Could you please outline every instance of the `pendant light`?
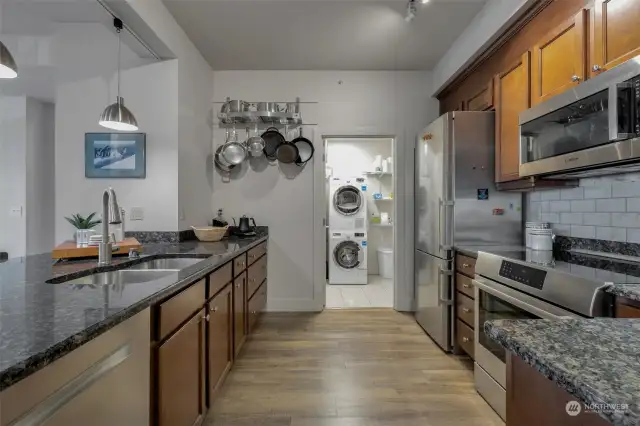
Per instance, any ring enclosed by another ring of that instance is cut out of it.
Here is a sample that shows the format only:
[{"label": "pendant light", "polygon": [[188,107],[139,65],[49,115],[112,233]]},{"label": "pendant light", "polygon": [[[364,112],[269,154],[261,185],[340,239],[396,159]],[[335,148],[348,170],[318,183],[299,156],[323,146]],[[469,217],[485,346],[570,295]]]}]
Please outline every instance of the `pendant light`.
[{"label": "pendant light", "polygon": [[99,121],[100,125],[107,128],[120,131],[134,131],[138,130],[138,124],[133,114],[124,104],[124,100],[120,95],[120,79],[121,41],[121,33],[123,26],[122,20],[114,17],[114,25],[118,34],[118,53],[117,92],[117,97],[116,102],[108,106],[101,115]]},{"label": "pendant light", "polygon": [[12,79],[18,77],[18,69],[16,64],[11,54],[6,46],[0,40],[0,79]]}]

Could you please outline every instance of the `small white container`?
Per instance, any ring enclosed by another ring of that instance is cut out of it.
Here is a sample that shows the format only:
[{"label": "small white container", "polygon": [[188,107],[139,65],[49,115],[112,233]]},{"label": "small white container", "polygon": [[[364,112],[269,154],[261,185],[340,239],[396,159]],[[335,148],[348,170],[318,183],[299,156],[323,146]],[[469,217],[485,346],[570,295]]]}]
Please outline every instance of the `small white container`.
[{"label": "small white container", "polygon": [[553,248],[553,244],[555,237],[552,233],[552,229],[534,229],[530,231],[530,236],[531,244],[530,248],[533,250],[538,250],[551,251]]},{"label": "small white container", "polygon": [[386,160],[382,160],[382,172],[387,173],[389,170],[388,161]]},{"label": "small white container", "polygon": [[531,231],[536,230],[550,229],[551,227],[548,222],[526,222],[525,226],[525,230],[526,248],[532,248],[531,235]]},{"label": "small white container", "polygon": [[390,217],[388,212],[381,212],[380,214],[381,220],[381,224],[389,224],[390,222]]},{"label": "small white container", "polygon": [[393,250],[389,248],[380,248],[377,250],[379,270],[379,275],[385,278],[392,279],[394,271],[393,264]]}]

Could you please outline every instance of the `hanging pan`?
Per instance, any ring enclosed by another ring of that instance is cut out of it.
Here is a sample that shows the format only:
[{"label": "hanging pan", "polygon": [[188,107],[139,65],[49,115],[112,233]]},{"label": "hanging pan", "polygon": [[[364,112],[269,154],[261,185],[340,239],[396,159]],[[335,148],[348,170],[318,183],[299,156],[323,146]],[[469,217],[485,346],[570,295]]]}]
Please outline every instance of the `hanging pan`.
[{"label": "hanging pan", "polygon": [[[278,146],[276,153],[276,157],[279,162],[286,164],[290,164],[295,162],[298,158],[299,154],[298,149],[292,142],[285,141]],[[285,127],[285,138],[288,133],[287,125]]]},{"label": "hanging pan", "polygon": [[299,136],[290,142],[295,145],[298,151],[298,156],[295,162],[298,166],[302,166],[306,164],[314,156],[315,149],[311,141],[303,136],[302,131],[302,127],[300,127],[299,132]]},{"label": "hanging pan", "polygon": [[262,138],[265,144],[263,151],[266,157],[270,160],[275,160],[277,151],[279,145],[285,142],[285,137],[274,127],[270,127],[262,134]]}]

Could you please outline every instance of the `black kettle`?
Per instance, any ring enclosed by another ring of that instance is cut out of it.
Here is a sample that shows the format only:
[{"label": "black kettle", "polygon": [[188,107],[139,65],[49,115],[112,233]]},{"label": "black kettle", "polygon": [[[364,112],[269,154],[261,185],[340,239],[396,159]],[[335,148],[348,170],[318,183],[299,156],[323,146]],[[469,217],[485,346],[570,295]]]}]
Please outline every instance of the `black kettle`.
[{"label": "black kettle", "polygon": [[[255,221],[253,218],[249,218],[245,215],[243,215],[239,220],[239,222],[237,228],[237,232],[241,234],[245,234],[250,233],[255,231],[256,225]],[[250,221],[253,222],[253,228],[250,224]]]}]

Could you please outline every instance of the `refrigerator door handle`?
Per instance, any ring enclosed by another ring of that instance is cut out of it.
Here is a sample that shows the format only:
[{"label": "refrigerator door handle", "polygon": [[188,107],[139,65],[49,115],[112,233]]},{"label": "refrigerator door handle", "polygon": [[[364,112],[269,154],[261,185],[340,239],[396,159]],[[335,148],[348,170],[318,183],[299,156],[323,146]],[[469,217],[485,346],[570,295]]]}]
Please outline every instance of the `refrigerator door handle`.
[{"label": "refrigerator door handle", "polygon": [[451,276],[453,275],[453,271],[449,270],[445,270],[440,267],[439,265],[438,270],[438,305],[452,305],[454,300],[450,299],[444,299],[442,296],[442,276]]},{"label": "refrigerator door handle", "polygon": [[445,227],[445,234],[447,231],[447,206],[453,205],[453,201],[444,201],[439,196],[439,227],[438,229],[439,235],[438,241],[440,250],[452,250],[451,244],[446,244],[450,242],[445,240],[445,244],[443,244],[442,237],[442,228]]}]

